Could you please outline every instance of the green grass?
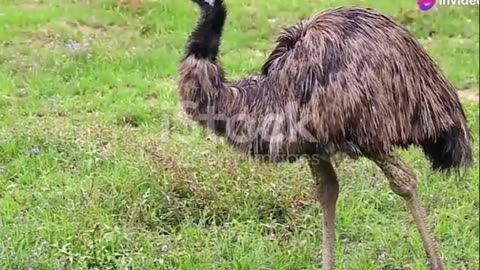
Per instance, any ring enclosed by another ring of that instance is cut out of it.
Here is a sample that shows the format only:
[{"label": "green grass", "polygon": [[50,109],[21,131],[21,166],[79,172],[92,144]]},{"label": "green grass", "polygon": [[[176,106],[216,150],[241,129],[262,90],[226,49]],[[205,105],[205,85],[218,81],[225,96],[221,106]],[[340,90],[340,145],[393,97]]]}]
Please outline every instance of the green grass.
[{"label": "green grass", "polygon": [[[311,195],[311,177],[304,163],[267,165],[245,160],[219,140],[184,119],[179,106],[175,83],[176,69],[187,36],[196,21],[198,10],[186,0],[148,0],[144,9],[134,11],[118,7],[111,1],[0,0],[0,269],[317,269],[321,239],[321,211]],[[479,10],[472,8],[440,7],[425,13],[419,11],[414,1],[333,0],[291,1],[282,0],[256,1],[228,0],[230,12],[222,47],[222,62],[230,77],[236,78],[257,72],[273,45],[274,38],[281,28],[324,9],[346,4],[374,7],[407,26],[459,89],[475,89],[478,84],[479,64]],[[426,260],[420,238],[402,201],[390,191],[385,178],[371,162],[345,160],[336,166],[342,182],[337,221],[337,259],[339,269],[426,269]],[[462,175],[445,176],[430,172],[427,161],[417,149],[399,153],[418,171],[419,187],[448,269],[479,269],[479,167],[477,162],[472,170]],[[464,102],[475,138],[475,156],[478,156],[479,104]]]}]

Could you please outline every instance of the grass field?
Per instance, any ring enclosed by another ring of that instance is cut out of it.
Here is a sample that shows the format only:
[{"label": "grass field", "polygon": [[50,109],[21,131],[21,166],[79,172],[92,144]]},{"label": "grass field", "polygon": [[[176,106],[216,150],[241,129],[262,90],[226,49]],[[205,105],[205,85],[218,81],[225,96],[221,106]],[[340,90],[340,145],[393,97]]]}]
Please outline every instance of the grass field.
[{"label": "grass field", "polygon": [[[175,82],[176,70],[187,36],[198,16],[198,10],[186,0],[152,0],[142,4],[116,4],[110,1],[62,0],[0,0],[0,269],[318,269],[322,221],[320,209],[311,194],[312,180],[304,162],[273,165],[258,164],[241,157],[219,140],[186,120],[179,109]],[[281,28],[329,7],[352,5],[374,7],[408,27],[424,46],[465,98],[464,103],[475,139],[475,157],[479,152],[478,146],[479,12],[477,8],[439,7],[427,12],[420,12],[415,1],[331,0],[292,1],[288,0],[227,0],[230,10],[222,47],[222,63],[231,79],[257,72],[273,46],[274,38]],[[337,221],[337,261],[339,269],[427,269],[421,241],[402,200],[392,193],[382,173],[368,160],[346,160],[338,161],[337,170],[342,182]],[[418,171],[419,187],[448,269],[479,269],[479,164],[466,173],[446,176],[431,172],[421,152],[411,149],[399,153]]]}]

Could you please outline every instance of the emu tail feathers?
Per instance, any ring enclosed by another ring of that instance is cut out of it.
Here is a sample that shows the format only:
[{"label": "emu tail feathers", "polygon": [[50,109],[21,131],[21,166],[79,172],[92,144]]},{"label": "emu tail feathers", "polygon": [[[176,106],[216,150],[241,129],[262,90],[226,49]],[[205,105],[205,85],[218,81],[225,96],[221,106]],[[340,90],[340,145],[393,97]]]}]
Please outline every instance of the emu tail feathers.
[{"label": "emu tail feathers", "polygon": [[199,59],[206,59],[215,62],[218,54],[221,36],[226,18],[226,9],[222,0],[191,0],[194,2],[200,7],[202,15],[195,29],[190,36],[186,51],[185,58],[192,55]]},{"label": "emu tail feathers", "polygon": [[470,167],[473,163],[473,157],[471,141],[471,135],[468,128],[461,126],[452,126],[451,128],[435,139],[424,141],[422,144],[423,151],[430,160],[434,170],[448,171],[452,169],[459,169],[462,167]]}]

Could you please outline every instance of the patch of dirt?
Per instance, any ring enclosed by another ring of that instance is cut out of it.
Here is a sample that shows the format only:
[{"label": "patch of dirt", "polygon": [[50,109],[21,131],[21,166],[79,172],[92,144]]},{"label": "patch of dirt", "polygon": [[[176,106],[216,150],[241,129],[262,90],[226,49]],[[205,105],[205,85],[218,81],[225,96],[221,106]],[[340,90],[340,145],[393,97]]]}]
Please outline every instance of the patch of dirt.
[{"label": "patch of dirt", "polygon": [[474,45],[472,44],[476,41],[470,38],[452,37],[441,37],[441,39],[437,39],[434,35],[431,36],[422,38],[418,38],[418,41],[424,46],[429,46],[436,43],[440,42],[445,43],[446,46],[456,46],[459,44],[467,44]]},{"label": "patch of dirt", "polygon": [[50,50],[61,49],[59,48],[68,49],[74,51],[84,51],[89,49],[90,45],[90,39],[83,40],[82,42],[78,42],[73,40],[69,40],[64,38],[60,35],[56,34],[49,30],[45,30],[40,33],[35,34],[28,39],[26,43],[42,48],[46,48]]},{"label": "patch of dirt", "polygon": [[36,1],[32,1],[24,3],[21,3],[17,4],[18,9],[25,10],[34,10],[43,7],[45,3],[44,2],[43,0],[38,0]]},{"label": "patch of dirt", "polygon": [[145,98],[148,101],[154,101],[158,100],[158,95],[156,93],[152,92],[151,92],[147,94]]},{"label": "patch of dirt", "polygon": [[[127,31],[129,29],[125,29],[126,25],[92,20],[80,20],[76,21],[67,21],[50,23],[38,31],[30,33],[30,37],[26,41],[24,45],[35,45],[39,47],[46,48],[50,50],[65,49],[72,52],[90,52],[92,44],[97,43],[103,43],[111,49],[113,49],[119,46],[125,46],[124,44],[118,42],[118,37]],[[140,45],[135,44],[137,48]]]},{"label": "patch of dirt", "polygon": [[115,4],[119,7],[125,10],[135,12],[143,11],[145,8],[145,1],[143,0],[115,0]]},{"label": "patch of dirt", "polygon": [[[72,52],[89,52],[91,49],[91,45],[94,40],[101,38],[107,34],[108,27],[98,22],[73,21],[66,21],[48,25],[41,30],[31,34],[31,36],[26,40],[25,45],[46,48],[50,50],[65,49]],[[59,33],[68,33],[66,36]]]},{"label": "patch of dirt", "polygon": [[79,32],[85,35],[92,36],[98,35],[98,34],[106,31],[107,27],[104,25],[98,22],[88,22],[81,20],[80,21],[74,22],[65,22],[65,27],[72,31],[77,32]]},{"label": "patch of dirt", "polygon": [[478,102],[480,101],[480,94],[478,89],[476,90],[465,90],[459,91],[457,92],[460,98],[460,99],[469,101]]}]

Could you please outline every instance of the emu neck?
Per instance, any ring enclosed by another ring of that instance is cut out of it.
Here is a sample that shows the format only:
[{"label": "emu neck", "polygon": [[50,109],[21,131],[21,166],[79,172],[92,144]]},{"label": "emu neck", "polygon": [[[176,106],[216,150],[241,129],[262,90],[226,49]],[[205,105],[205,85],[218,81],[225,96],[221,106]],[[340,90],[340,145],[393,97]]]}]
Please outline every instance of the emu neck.
[{"label": "emu neck", "polygon": [[[219,102],[228,90],[224,82],[220,69],[216,65],[209,61],[204,59],[197,59],[192,56],[185,58],[180,67],[179,78],[179,87],[181,100],[185,111],[192,119],[205,125],[206,118],[225,113],[224,112],[225,106],[221,106]],[[215,129],[217,128],[211,126],[210,128]]]},{"label": "emu neck", "polygon": [[198,59],[206,59],[215,63],[219,51],[220,41],[226,17],[226,8],[221,0],[215,1],[213,6],[206,4],[200,5],[201,11],[201,16],[194,31],[190,35],[186,50],[185,57],[194,56]]},{"label": "emu neck", "polygon": [[208,109],[215,111],[219,110],[216,102],[218,96],[225,88],[223,76],[221,70],[215,63],[218,55],[220,40],[226,18],[226,9],[222,0],[209,1],[208,3],[202,0],[194,0],[199,6],[201,10],[201,17],[198,22],[196,27],[190,35],[186,49],[185,55],[180,64],[179,77],[179,83],[180,95],[186,112],[196,121],[200,121],[199,117],[207,112]]}]

